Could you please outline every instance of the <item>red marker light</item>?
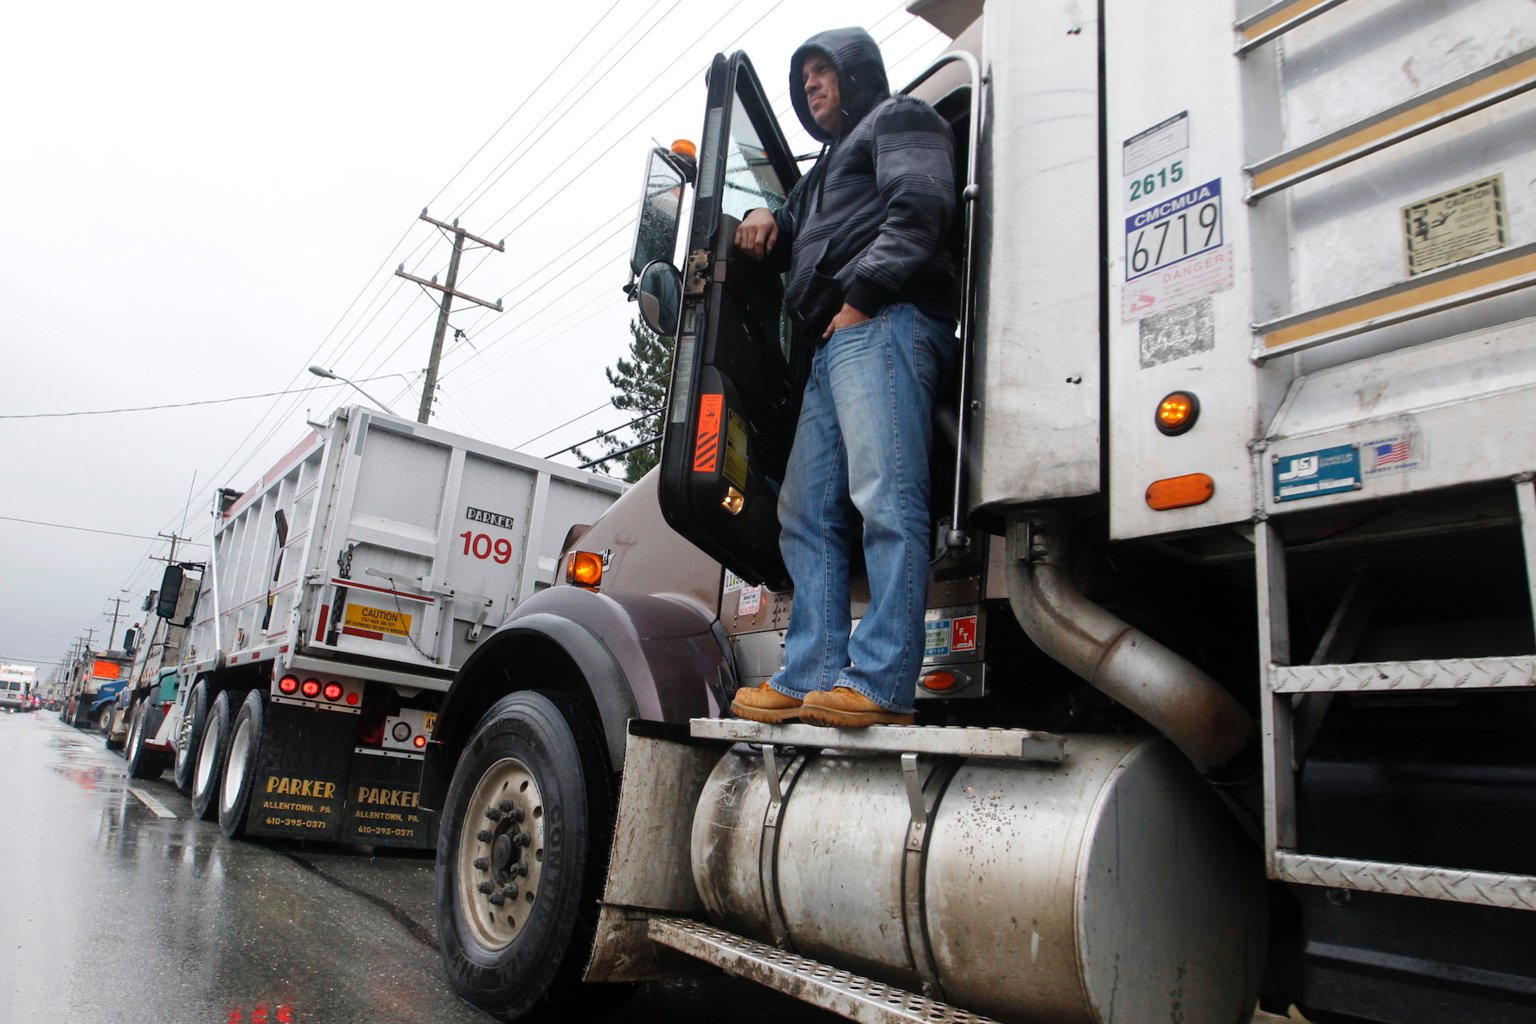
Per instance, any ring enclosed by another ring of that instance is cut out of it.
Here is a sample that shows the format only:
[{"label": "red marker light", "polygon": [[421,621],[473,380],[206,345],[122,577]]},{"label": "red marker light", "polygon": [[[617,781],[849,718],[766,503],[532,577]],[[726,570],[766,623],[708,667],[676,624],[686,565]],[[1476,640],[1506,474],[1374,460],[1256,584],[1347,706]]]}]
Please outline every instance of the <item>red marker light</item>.
[{"label": "red marker light", "polygon": [[301,688],[302,695],[307,698],[313,699],[320,693],[321,687],[320,682],[316,679],[311,678],[304,681]]},{"label": "red marker light", "polygon": [[323,691],[323,695],[327,701],[336,701],[340,699],[343,693],[343,689],[342,684],[332,681],[325,684]]},{"label": "red marker light", "polygon": [[413,742],[415,747],[419,749],[425,747],[427,740],[424,735],[417,735]]},{"label": "red marker light", "polygon": [[356,706],[359,702],[359,695],[355,692],[346,694],[346,703],[351,706]]},{"label": "red marker light", "polygon": [[287,675],[282,677],[278,684],[278,688],[281,693],[285,695],[291,695],[298,691],[300,683],[298,677],[291,675]]}]

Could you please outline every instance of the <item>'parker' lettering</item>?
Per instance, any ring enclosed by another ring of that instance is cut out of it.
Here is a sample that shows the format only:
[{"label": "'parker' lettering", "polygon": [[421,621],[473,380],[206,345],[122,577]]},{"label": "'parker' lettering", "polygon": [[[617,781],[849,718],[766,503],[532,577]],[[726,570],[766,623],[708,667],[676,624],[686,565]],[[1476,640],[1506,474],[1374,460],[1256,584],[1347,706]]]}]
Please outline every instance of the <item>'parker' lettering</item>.
[{"label": "'parker' lettering", "polygon": [[358,787],[356,802],[385,806],[415,808],[419,806],[419,792],[415,790],[377,788],[372,787]]},{"label": "'parker' lettering", "polygon": [[268,776],[265,793],[324,799],[334,798],[336,785],[332,782],[294,777]]}]

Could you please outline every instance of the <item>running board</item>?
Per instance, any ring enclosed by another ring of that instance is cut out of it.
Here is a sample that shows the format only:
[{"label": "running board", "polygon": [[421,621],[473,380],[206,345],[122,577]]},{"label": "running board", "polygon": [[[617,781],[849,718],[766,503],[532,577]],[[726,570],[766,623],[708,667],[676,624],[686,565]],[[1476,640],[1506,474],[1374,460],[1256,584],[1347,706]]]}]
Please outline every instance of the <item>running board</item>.
[{"label": "running board", "polygon": [[716,966],[733,975],[741,977],[861,1024],[994,1024],[988,1018],[773,947],[684,918],[656,916],[647,921],[648,936],[653,941]]},{"label": "running board", "polygon": [[693,718],[689,723],[693,738],[796,747],[1020,760],[1060,764],[1064,759],[1064,739],[1059,735],[1022,729],[882,725],[861,729],[845,729],[797,723],[767,724],[738,719]]}]

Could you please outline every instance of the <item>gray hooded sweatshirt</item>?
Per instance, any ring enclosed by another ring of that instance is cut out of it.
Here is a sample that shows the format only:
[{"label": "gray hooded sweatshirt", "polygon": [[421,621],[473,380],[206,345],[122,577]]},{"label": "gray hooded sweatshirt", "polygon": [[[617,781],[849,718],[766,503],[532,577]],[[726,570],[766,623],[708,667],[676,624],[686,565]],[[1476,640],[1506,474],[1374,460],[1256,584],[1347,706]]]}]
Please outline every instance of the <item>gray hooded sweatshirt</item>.
[{"label": "gray hooded sweatshirt", "polygon": [[[828,30],[812,37],[791,57],[790,90],[794,108],[809,133],[827,146],[811,172],[800,179],[776,215],[779,237],[770,260],[791,273],[785,302],[804,330],[818,339],[844,302],[873,317],[887,305],[905,301],[939,317],[954,317],[954,262],[945,242],[955,211],[954,144],[947,122],[930,106],[917,98],[891,96],[878,46],[862,28]],[[806,57],[815,51],[825,54],[838,72],[842,117],[837,135],[829,134],[811,118],[801,74]]]}]

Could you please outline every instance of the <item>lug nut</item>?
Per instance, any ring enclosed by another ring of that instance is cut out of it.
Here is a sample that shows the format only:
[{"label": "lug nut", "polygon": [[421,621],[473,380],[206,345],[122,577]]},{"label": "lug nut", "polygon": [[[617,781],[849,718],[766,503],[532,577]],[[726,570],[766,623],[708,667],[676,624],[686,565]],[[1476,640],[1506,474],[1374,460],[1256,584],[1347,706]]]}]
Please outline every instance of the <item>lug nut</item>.
[{"label": "lug nut", "polygon": [[474,866],[477,870],[484,871],[488,870],[489,866],[489,862],[487,858],[481,857],[475,859],[473,863]]},{"label": "lug nut", "polygon": [[477,834],[477,840],[483,843],[487,843],[491,841],[493,837],[491,831],[487,830],[480,830]]},{"label": "lug nut", "polygon": [[499,821],[503,812],[494,807],[486,811],[486,817],[493,821]]},{"label": "lug nut", "polygon": [[509,814],[510,819],[516,823],[521,823],[525,817],[524,811],[520,808],[514,808]]},{"label": "lug nut", "polygon": [[477,884],[477,891],[483,894],[490,894],[493,890],[493,884],[487,881],[484,881]]},{"label": "lug nut", "polygon": [[514,807],[513,803],[507,799],[500,801],[499,808],[502,813],[511,813]]},{"label": "lug nut", "polygon": [[520,861],[508,869],[510,873],[520,877],[526,877],[528,873],[528,867],[526,862]]},{"label": "lug nut", "polygon": [[498,907],[502,906],[504,903],[506,898],[504,892],[499,891],[489,897],[489,902]]},{"label": "lug nut", "polygon": [[531,835],[527,832],[518,832],[512,836],[512,842],[517,846],[525,847],[529,845],[531,841]]}]

